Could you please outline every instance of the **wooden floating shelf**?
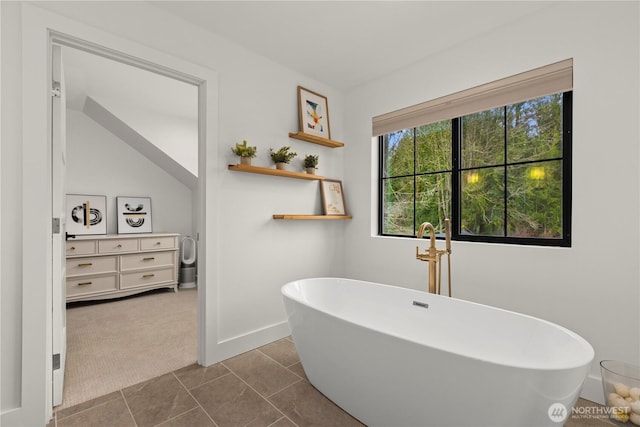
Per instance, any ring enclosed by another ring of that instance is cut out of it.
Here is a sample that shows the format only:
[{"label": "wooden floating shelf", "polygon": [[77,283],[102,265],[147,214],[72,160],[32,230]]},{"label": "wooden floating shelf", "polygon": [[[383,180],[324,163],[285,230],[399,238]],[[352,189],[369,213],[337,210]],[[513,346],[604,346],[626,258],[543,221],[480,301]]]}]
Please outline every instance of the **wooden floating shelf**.
[{"label": "wooden floating shelf", "polygon": [[272,219],[279,220],[341,220],[352,219],[352,215],[305,215],[283,214],[274,214]]},{"label": "wooden floating shelf", "polygon": [[311,180],[322,180],[326,179],[322,176],[293,171],[276,169],[250,165],[237,164],[235,165],[228,165],[228,169],[234,171],[246,172],[253,173],[293,178]]},{"label": "wooden floating shelf", "polygon": [[344,143],[337,141],[320,137],[313,135],[307,134],[303,132],[298,132],[296,133],[289,133],[289,137],[296,139],[329,147],[334,148],[344,147]]}]

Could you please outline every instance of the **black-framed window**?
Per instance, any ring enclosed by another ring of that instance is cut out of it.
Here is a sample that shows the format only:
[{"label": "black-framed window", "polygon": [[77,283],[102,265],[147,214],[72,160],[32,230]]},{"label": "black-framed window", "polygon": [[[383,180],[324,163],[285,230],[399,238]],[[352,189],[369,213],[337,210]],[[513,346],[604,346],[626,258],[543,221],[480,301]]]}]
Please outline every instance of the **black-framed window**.
[{"label": "black-framed window", "polygon": [[393,132],[379,137],[379,234],[387,236],[415,237],[417,229],[422,222],[431,222],[439,233],[444,233],[444,218],[452,220],[452,239],[457,240],[550,246],[571,246],[571,159],[572,95],[571,91],[542,97],[418,127]]}]

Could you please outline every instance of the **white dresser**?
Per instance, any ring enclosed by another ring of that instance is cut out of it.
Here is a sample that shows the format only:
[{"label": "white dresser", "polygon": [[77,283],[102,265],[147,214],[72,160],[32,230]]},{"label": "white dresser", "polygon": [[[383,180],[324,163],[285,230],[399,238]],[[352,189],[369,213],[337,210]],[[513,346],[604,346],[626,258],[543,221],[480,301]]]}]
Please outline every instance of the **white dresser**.
[{"label": "white dresser", "polygon": [[66,301],[98,300],[125,296],[158,288],[171,288],[177,292],[178,276],[178,256],[179,234],[169,233],[152,233],[148,234],[131,234],[78,236],[66,242]]}]

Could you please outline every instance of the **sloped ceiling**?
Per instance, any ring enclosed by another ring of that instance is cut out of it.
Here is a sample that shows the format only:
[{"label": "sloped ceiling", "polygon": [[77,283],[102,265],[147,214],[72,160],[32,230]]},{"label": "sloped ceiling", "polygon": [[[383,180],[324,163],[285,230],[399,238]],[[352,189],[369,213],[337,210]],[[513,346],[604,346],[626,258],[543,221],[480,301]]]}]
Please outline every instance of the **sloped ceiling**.
[{"label": "sloped ceiling", "polygon": [[[142,135],[133,128],[125,121],[113,113],[91,97],[87,97],[82,111],[89,117],[123,141],[143,155],[183,184],[194,191],[197,187],[197,172],[190,171],[180,162],[176,158],[160,148],[154,143]],[[195,147],[197,151],[197,140],[194,149]]]},{"label": "sloped ceiling", "polygon": [[67,107],[81,111],[87,95],[97,98],[123,100],[132,105],[167,115],[196,120],[198,115],[197,102],[197,88],[192,85],[112,60],[72,48],[65,47],[63,52],[67,100]]},{"label": "sloped ceiling", "polygon": [[63,47],[63,54],[67,102],[67,108],[81,111],[135,149],[186,186],[195,189],[197,183],[198,147],[198,92],[195,86],[128,65],[69,47]]}]

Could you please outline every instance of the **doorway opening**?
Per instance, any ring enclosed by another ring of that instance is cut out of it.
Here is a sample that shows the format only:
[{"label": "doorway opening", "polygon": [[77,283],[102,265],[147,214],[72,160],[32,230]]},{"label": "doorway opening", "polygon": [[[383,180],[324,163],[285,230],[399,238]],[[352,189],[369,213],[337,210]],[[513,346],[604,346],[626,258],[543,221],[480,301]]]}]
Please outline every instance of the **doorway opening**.
[{"label": "doorway opening", "polygon": [[[144,196],[151,199],[153,208],[153,231],[164,231],[195,238],[200,250],[200,237],[204,236],[202,212],[205,203],[204,178],[198,171],[205,171],[203,124],[205,82],[175,70],[61,34],[52,34],[51,47],[60,46],[65,63],[69,112],[64,124],[69,142],[64,169],[67,177],[66,192],[72,194],[101,194],[106,196],[106,234],[118,234],[116,204],[117,196]],[[203,284],[196,289],[180,291],[183,306],[195,305],[190,315],[194,348],[188,355],[181,354],[182,360],[202,363],[203,345],[202,332]],[[173,293],[165,289],[139,294],[138,304],[145,296],[152,306],[144,309],[135,308],[136,296],[128,296],[123,299],[76,303],[73,309],[83,309],[91,317],[91,304],[97,309],[113,302],[134,312],[159,309],[160,301],[172,297]],[[166,341],[157,343],[154,362],[167,358],[166,372],[175,370],[176,354],[168,354]],[[96,396],[82,392],[71,400],[61,402],[64,407],[104,394],[94,385],[88,387]],[[135,361],[149,365],[149,357],[131,355],[128,365],[135,371]],[[70,326],[66,319],[66,304],[53,308],[61,310],[62,326]],[[204,281],[204,260],[197,265],[197,281]],[[133,384],[116,382],[109,385],[114,391]],[[127,317],[107,309],[115,322]],[[148,378],[157,376],[161,366],[148,372]],[[64,339],[66,344],[73,332],[67,328]],[[67,353],[78,350],[73,346],[65,346]],[[176,305],[174,300],[167,303],[171,309]],[[124,327],[121,323],[112,334],[119,335],[117,329]],[[136,329],[138,325],[132,324],[128,329]],[[130,379],[136,384],[141,378]],[[61,287],[65,287],[63,272]],[[176,269],[180,268],[179,255]],[[159,325],[158,330],[167,330]]]}]

